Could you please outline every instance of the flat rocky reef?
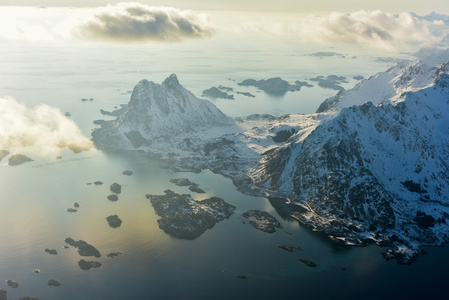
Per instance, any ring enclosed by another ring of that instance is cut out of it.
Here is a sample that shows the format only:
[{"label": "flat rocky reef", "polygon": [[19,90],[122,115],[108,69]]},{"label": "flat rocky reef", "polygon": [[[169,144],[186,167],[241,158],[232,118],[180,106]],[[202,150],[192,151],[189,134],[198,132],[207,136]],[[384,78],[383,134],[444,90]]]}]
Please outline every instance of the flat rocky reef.
[{"label": "flat rocky reef", "polygon": [[282,228],[282,227],[278,220],[267,212],[266,211],[256,210],[252,210],[245,212],[241,215],[245,218],[249,219],[249,223],[255,228],[262,231],[269,233],[274,233],[276,230],[276,228]]},{"label": "flat rocky reef", "polygon": [[213,197],[200,201],[196,201],[188,194],[178,194],[170,190],[166,190],[164,195],[153,195],[147,194],[145,198],[149,199],[155,211],[161,218],[158,220],[159,226],[165,232],[176,238],[192,240],[202,235],[208,229],[210,229],[218,222],[228,218],[232,215],[236,207],[226,202],[222,199],[217,197]]}]

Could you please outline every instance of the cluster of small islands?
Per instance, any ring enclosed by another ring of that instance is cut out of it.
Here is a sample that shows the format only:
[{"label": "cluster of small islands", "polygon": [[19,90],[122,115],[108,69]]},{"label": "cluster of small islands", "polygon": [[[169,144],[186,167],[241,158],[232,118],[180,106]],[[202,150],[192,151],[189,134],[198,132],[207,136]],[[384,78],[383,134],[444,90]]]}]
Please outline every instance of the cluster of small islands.
[{"label": "cluster of small islands", "polygon": [[[171,236],[180,239],[193,240],[201,236],[205,231],[213,228],[216,223],[230,218],[236,209],[234,205],[227,203],[224,199],[217,197],[211,197],[202,201],[194,200],[190,194],[179,194],[167,189],[164,195],[144,195],[150,202],[160,219],[157,221],[160,229]],[[83,240],[77,240],[68,236],[64,241],[63,249],[75,248],[81,258],[77,263],[79,268],[85,271],[102,267],[102,263],[96,260],[101,257],[100,251],[93,245]],[[270,234],[283,227],[279,221],[266,211],[256,210],[249,210],[242,214],[244,224],[248,223],[256,229]],[[174,178],[169,182],[181,187],[187,187],[192,192],[200,194],[207,193],[199,185],[186,178]],[[109,188],[111,194],[105,197],[111,201],[118,201],[118,197],[122,191],[122,186],[117,183],[112,183]],[[111,215],[105,218],[111,228],[119,228],[122,224],[122,220],[116,215]],[[276,246],[288,252],[301,251],[301,246],[278,244]],[[82,208],[79,202],[74,202],[72,207],[67,209],[67,213],[75,213]],[[309,259],[301,257],[297,259],[310,267],[316,267],[317,263]],[[19,288],[19,282],[9,278],[5,284],[12,289]],[[48,286],[58,287],[63,284],[56,279],[52,278],[47,281]],[[58,249],[47,248],[43,250],[50,255],[58,255]],[[7,290],[0,289],[0,300],[7,300]],[[112,258],[119,256],[122,252],[117,251],[109,253],[105,257]],[[105,183],[101,181],[87,182],[86,185],[101,186]],[[35,297],[25,296],[19,300],[40,300]],[[129,170],[124,170],[121,175],[131,176],[133,172]],[[247,275],[239,274],[235,278],[242,279],[247,279]],[[40,274],[41,270],[36,268],[30,271],[36,274]],[[9,154],[3,151],[3,158]],[[24,161],[33,161],[29,159]]]},{"label": "cluster of small islands", "polygon": [[[302,87],[315,87],[312,85],[305,81],[301,81],[297,80],[292,84],[285,80],[279,77],[273,77],[273,78],[257,80],[253,79],[246,79],[239,83],[238,86],[255,87],[259,90],[273,96],[281,96],[289,92],[300,91]],[[253,94],[246,92],[236,91],[231,87],[220,85],[217,87],[212,87],[203,91],[202,96],[214,99],[220,98],[222,99],[235,100],[234,94],[239,94],[248,97],[253,98],[257,97]],[[308,79],[309,80],[317,83],[319,87],[340,91],[345,89],[341,84],[349,82],[347,78],[343,76],[331,75],[326,76],[318,76]],[[353,79],[359,81],[364,79],[362,75],[353,76]]]}]

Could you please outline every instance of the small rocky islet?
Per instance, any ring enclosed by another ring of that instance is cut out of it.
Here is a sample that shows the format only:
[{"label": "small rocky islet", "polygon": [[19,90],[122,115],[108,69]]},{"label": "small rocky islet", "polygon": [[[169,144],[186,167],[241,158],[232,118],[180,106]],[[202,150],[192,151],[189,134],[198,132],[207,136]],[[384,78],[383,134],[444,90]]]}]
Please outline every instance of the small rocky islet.
[{"label": "small rocky islet", "polygon": [[210,229],[218,222],[228,218],[232,215],[236,207],[226,202],[220,198],[214,197],[200,201],[196,201],[188,194],[178,194],[170,190],[166,190],[164,195],[153,195],[147,194],[145,198],[149,199],[155,211],[161,218],[158,220],[159,226],[165,232],[176,238],[192,240],[202,235],[208,229]]},{"label": "small rocky islet", "polygon": [[44,251],[49,254],[52,255],[56,255],[58,254],[57,250],[53,249],[46,248]]},{"label": "small rocky islet", "polygon": [[110,189],[113,193],[118,194],[122,193],[121,192],[121,185],[117,183],[113,183],[112,185],[111,183]]},{"label": "small rocky islet", "polygon": [[81,259],[78,263],[79,267],[83,270],[88,270],[92,268],[98,268],[102,266],[103,265],[99,262],[95,261],[87,261],[83,259]]},{"label": "small rocky islet", "polygon": [[121,252],[112,252],[106,255],[108,258],[113,258],[118,256],[122,254]]},{"label": "small rocky islet", "polygon": [[108,195],[107,198],[108,200],[113,201],[113,202],[118,201],[118,196],[114,194],[110,194],[112,195]]},{"label": "small rocky islet", "polygon": [[79,255],[84,256],[88,256],[101,257],[101,255],[99,251],[92,245],[82,240],[76,241],[70,237],[65,239],[65,242],[70,245],[76,248],[78,248],[78,251]]},{"label": "small rocky islet", "polygon": [[295,250],[301,251],[304,250],[300,247],[295,245],[293,245],[277,244],[277,247],[281,249],[285,250],[289,252],[293,252]]},{"label": "small rocky islet", "polygon": [[6,280],[7,287],[8,286],[13,288],[17,288],[19,285],[20,284],[16,281],[9,279],[10,280]]},{"label": "small rocky islet", "polygon": [[47,281],[47,285],[49,286],[53,286],[57,287],[61,285],[62,284],[58,281],[59,280],[51,279]]},{"label": "small rocky islet", "polygon": [[274,233],[276,230],[276,228],[282,228],[282,227],[278,220],[267,212],[266,211],[256,210],[250,210],[244,213],[241,215],[245,218],[249,219],[249,224],[253,226],[256,229],[269,233]]},{"label": "small rocky islet", "polygon": [[121,226],[122,222],[122,220],[117,216],[119,215],[110,215],[112,216],[108,216],[106,219],[110,227],[116,228]]},{"label": "small rocky islet", "polygon": [[200,188],[198,184],[193,182],[186,178],[179,178],[177,179],[170,179],[169,181],[174,184],[181,187],[186,186],[188,186],[190,191],[197,193],[207,193],[202,189]]},{"label": "small rocky islet", "polygon": [[34,160],[32,159],[27,156],[20,154],[16,154],[14,155],[13,155],[9,158],[8,165],[12,166],[16,166],[22,164],[26,162],[30,162]]},{"label": "small rocky islet", "polygon": [[303,262],[305,264],[309,267],[317,267],[317,266],[316,262],[313,261],[309,259],[303,258],[299,258],[299,261]]}]

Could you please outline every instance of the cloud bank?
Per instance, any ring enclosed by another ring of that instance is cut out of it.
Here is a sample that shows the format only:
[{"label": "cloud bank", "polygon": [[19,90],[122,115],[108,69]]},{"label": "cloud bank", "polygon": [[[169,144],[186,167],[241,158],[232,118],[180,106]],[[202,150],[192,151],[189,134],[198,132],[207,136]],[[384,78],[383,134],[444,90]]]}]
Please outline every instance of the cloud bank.
[{"label": "cloud bank", "polygon": [[137,3],[120,3],[116,5],[110,5],[88,11],[85,15],[72,25],[71,34],[77,37],[93,40],[100,39],[105,40],[122,42],[133,41],[152,41],[174,42],[189,38],[206,38],[211,36],[214,32],[206,17],[201,14],[197,14],[189,10],[181,10],[176,8],[166,7],[155,7]]},{"label": "cloud bank", "polygon": [[0,149],[6,149],[16,151],[25,151],[44,156],[54,156],[61,152],[61,148],[68,148],[75,152],[86,151],[94,148],[93,143],[83,135],[75,123],[63,115],[59,109],[43,104],[39,105],[34,108],[30,108],[12,98],[0,98]]},{"label": "cloud bank", "polygon": [[214,34],[214,27],[210,22],[207,15],[170,7],[157,7],[131,2],[95,8],[89,8],[45,7],[6,7],[0,11],[0,36],[9,40],[47,41],[56,42],[66,40],[70,41],[77,40],[125,42],[146,42],[150,41],[169,42],[175,42],[187,39],[195,39],[208,38]]},{"label": "cloud bank", "polygon": [[306,42],[314,42],[324,44],[339,44],[358,45],[384,49],[394,49],[403,46],[428,46],[437,42],[437,38],[433,35],[431,29],[437,24],[420,19],[413,15],[408,13],[402,13],[398,15],[389,14],[379,11],[359,11],[350,14],[346,14],[335,12],[325,16],[309,16],[300,21],[281,25],[279,23],[273,24],[258,24],[250,23],[248,27],[255,30],[278,35],[283,34],[293,35]]}]

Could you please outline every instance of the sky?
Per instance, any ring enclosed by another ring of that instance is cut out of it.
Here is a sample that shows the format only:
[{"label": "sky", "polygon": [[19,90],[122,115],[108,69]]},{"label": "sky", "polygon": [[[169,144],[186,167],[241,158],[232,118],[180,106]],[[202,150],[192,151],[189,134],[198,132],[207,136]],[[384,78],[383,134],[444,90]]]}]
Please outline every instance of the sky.
[{"label": "sky", "polygon": [[[340,1],[330,0],[311,1],[285,0],[271,1],[253,0],[247,0],[243,1],[239,0],[192,0],[188,1],[180,0],[154,0],[152,1],[142,0],[141,3],[152,5],[174,6],[185,9],[206,10],[226,10],[249,11],[282,11],[304,13],[327,12],[332,11],[349,12],[361,10],[380,10],[393,13],[406,12],[414,12],[420,14],[427,14],[433,11],[440,13],[449,13],[449,3],[445,0],[393,0],[344,0]],[[24,5],[35,6],[39,5],[52,6],[69,6],[78,7],[89,6],[91,7],[118,3],[123,1],[111,0],[0,0],[0,5]]]}]

